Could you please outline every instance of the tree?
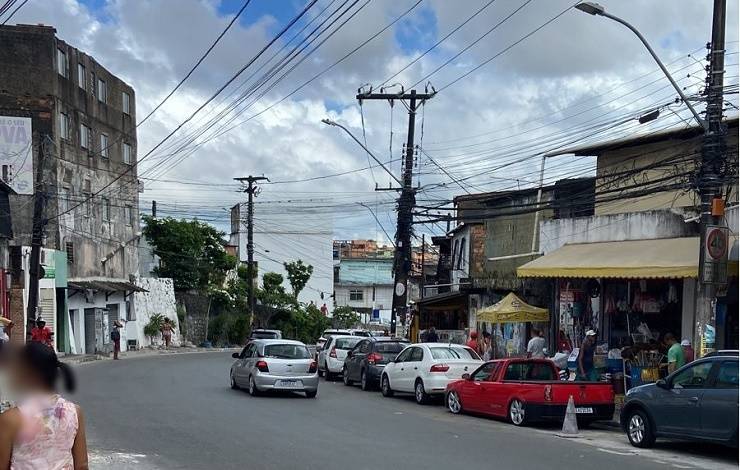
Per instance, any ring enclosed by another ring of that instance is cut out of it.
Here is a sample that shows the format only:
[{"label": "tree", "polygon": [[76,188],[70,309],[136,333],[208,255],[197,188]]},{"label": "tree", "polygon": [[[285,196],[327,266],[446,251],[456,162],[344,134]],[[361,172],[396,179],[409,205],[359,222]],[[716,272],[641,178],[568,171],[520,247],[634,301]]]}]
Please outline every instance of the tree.
[{"label": "tree", "polygon": [[262,278],[262,287],[256,290],[256,296],[261,304],[255,313],[258,318],[259,325],[263,327],[267,327],[272,317],[281,312],[285,312],[296,305],[294,298],[290,294],[286,292],[283,285],[284,279],[281,274],[273,272],[266,272]]},{"label": "tree", "polygon": [[172,218],[154,218],[144,215],[145,226],[142,232],[153,248],[153,253],[161,259],[160,266],[153,271],[159,276],[173,278],[175,290],[199,290],[204,292],[222,288],[227,272],[235,266],[237,260],[225,251],[223,244],[224,233],[208,224],[195,220],[180,220]]},{"label": "tree", "polygon": [[335,308],[333,312],[332,321],[335,328],[351,328],[357,325],[360,321],[360,316],[355,312],[348,306],[340,306]]},{"label": "tree", "polygon": [[285,262],[284,267],[287,273],[288,280],[292,289],[293,298],[297,301],[298,296],[307,284],[313,272],[313,266],[304,263],[300,259],[293,262]]}]

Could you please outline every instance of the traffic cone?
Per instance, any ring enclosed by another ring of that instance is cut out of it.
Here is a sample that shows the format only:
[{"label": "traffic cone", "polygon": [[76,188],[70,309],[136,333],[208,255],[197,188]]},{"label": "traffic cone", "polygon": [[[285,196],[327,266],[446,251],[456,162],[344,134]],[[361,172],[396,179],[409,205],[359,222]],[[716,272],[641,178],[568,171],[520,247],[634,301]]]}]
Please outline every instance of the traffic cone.
[{"label": "traffic cone", "polygon": [[576,411],[573,396],[571,395],[568,402],[567,406],[564,420],[561,433],[559,435],[562,437],[580,437],[577,422]]}]

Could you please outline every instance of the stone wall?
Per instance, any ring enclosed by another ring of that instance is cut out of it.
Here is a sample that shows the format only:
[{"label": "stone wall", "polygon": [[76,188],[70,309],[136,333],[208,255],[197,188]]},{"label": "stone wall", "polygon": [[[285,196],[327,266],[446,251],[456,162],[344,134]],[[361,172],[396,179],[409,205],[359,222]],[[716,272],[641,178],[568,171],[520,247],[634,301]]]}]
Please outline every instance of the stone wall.
[{"label": "stone wall", "polygon": [[173,344],[177,346],[181,343],[181,337],[177,311],[173,280],[169,278],[160,278],[142,277],[136,279],[136,285],[149,292],[138,292],[133,295],[133,305],[135,320],[126,323],[127,335],[129,339],[137,339],[138,347],[144,347],[163,344],[161,334],[154,338],[154,342],[144,335],[144,328],[148,323],[152,315],[159,313],[172,320],[175,326],[175,331],[172,337]]},{"label": "stone wall", "polygon": [[208,322],[210,306],[210,299],[206,296],[196,292],[178,292],[175,294],[177,307],[185,310],[185,339],[198,346],[205,341],[207,337]]}]

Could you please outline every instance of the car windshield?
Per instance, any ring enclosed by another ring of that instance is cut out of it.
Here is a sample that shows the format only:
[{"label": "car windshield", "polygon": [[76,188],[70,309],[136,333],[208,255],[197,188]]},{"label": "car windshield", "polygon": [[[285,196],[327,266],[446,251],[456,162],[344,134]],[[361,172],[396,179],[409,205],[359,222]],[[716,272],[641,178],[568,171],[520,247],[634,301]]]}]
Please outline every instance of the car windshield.
[{"label": "car windshield", "polygon": [[433,359],[461,359],[480,360],[480,358],[476,352],[469,348],[457,347],[434,347],[430,348]]},{"label": "car windshield", "polygon": [[348,350],[353,348],[362,338],[360,337],[343,337],[336,340],[335,348],[343,350]]},{"label": "car windshield", "polygon": [[264,356],[268,357],[284,359],[306,359],[310,357],[309,351],[305,346],[298,344],[269,344],[264,347]]},{"label": "car windshield", "polygon": [[265,331],[256,331],[251,334],[252,338],[259,339],[276,339],[277,337],[277,333],[273,332]]},{"label": "car windshield", "polygon": [[409,343],[393,342],[378,342],[375,346],[375,351],[382,354],[385,353],[391,353],[396,354],[400,352]]}]

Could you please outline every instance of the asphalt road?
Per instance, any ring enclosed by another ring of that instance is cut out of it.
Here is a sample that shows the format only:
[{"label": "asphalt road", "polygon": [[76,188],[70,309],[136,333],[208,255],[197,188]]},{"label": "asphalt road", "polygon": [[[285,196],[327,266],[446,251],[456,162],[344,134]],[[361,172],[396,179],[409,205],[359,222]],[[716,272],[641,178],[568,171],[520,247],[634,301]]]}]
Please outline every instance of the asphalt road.
[{"label": "asphalt road", "polygon": [[205,353],[89,363],[77,367],[80,389],[74,397],[86,413],[93,468],[119,469],[296,469],[377,469],[391,465],[405,469],[456,469],[463,465],[468,468],[525,469],[581,468],[586,465],[597,469],[738,468],[736,452],[715,446],[688,446],[684,444],[664,444],[656,450],[638,451],[625,444],[624,435],[612,431],[586,430],[582,439],[564,439],[556,436],[558,428],[517,428],[509,424],[479,417],[450,415],[441,405],[419,406],[410,398],[384,398],[378,393],[345,387],[341,382],[321,382],[318,397],[312,400],[296,394],[252,398],[245,392],[231,390],[228,385],[228,370],[233,359],[226,353]]}]

